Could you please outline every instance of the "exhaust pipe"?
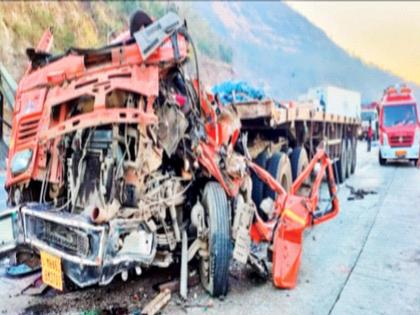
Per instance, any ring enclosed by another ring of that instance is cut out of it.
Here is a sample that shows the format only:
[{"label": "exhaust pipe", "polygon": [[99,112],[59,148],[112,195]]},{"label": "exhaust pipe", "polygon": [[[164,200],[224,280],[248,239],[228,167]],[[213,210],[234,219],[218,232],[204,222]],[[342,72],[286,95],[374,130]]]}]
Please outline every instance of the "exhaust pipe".
[{"label": "exhaust pipe", "polygon": [[92,210],[91,209],[91,214],[90,216],[92,221],[95,223],[99,224],[107,222],[111,220],[116,215],[119,210],[121,206],[119,202],[118,201],[114,199],[112,203],[103,207],[94,206]]}]

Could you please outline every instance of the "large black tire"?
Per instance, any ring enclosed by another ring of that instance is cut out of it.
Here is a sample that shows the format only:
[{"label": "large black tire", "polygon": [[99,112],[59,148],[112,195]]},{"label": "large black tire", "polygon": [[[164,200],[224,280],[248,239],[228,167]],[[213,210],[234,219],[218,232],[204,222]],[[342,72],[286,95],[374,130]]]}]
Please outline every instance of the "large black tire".
[{"label": "large black tire", "polygon": [[382,166],[386,164],[386,159],[382,158],[382,156],[380,150],[379,151],[378,160],[380,165]]},{"label": "large black tire", "polygon": [[337,182],[342,183],[345,181],[346,175],[346,168],[347,164],[346,155],[346,140],[344,139],[342,139],[340,156],[339,160],[337,162],[337,176],[339,180],[339,181]]},{"label": "large black tire", "polygon": [[[252,198],[258,210],[259,208],[260,210],[260,205],[263,199],[264,195],[264,185],[265,185],[254,172],[252,172],[251,177],[253,185],[252,190]],[[264,169],[266,169],[267,160],[269,159],[269,155],[266,149],[264,151],[260,153],[257,157],[255,161],[256,164]]]},{"label": "large black tire", "polygon": [[357,139],[355,138],[353,138],[352,143],[352,153],[353,151],[351,167],[350,173],[353,174],[354,174],[356,168],[357,160]]},{"label": "large black tire", "polygon": [[[290,191],[292,183],[292,171],[290,161],[286,153],[280,152],[275,152],[267,162],[267,170],[282,186],[286,191],[286,192]],[[275,200],[276,194],[271,188],[264,184],[264,198],[270,198]]]},{"label": "large black tire", "polygon": [[351,173],[351,169],[353,160],[353,155],[352,142],[350,138],[348,138],[346,142],[346,178],[350,177]]},{"label": "large black tire", "polygon": [[229,267],[231,256],[231,243],[229,217],[229,206],[225,192],[218,182],[209,182],[205,186],[201,201],[205,210],[206,218],[206,223],[209,231],[208,240],[209,257],[202,257],[200,261],[200,273],[201,283],[211,296],[217,297],[226,295],[228,290],[229,271]]},{"label": "large black tire", "polygon": [[304,169],[308,166],[309,162],[308,156],[304,147],[296,147],[292,152],[290,159],[292,174],[292,178],[294,182],[296,179]]}]

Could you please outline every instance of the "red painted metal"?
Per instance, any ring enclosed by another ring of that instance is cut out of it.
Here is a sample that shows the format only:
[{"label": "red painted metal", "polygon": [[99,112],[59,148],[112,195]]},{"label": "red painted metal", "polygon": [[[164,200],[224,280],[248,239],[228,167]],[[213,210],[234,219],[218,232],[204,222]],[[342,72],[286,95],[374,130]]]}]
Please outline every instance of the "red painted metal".
[{"label": "red painted metal", "polygon": [[[318,150],[313,158],[305,169],[298,177],[293,184],[290,192],[288,195],[277,181],[266,171],[254,163],[250,162],[249,166],[257,175],[262,180],[273,190],[278,194],[274,204],[274,216],[265,222],[257,213],[256,218],[250,229],[251,239],[255,242],[265,241],[273,244],[273,281],[275,286],[281,288],[292,288],[296,286],[302,253],[303,232],[305,228],[325,222],[333,218],[338,214],[339,208],[339,204],[336,195],[336,189],[331,162],[326,153],[322,150]],[[331,208],[327,211],[318,215],[316,212],[319,199],[319,191],[323,178],[326,176],[329,192],[331,199]],[[311,186],[311,190],[309,196],[300,196],[298,193],[302,186],[311,176],[315,169],[316,165],[321,165]]]},{"label": "red painted metal", "polygon": [[[52,171],[49,178],[53,183],[61,180],[60,176],[61,162],[55,148],[58,144],[56,139],[60,136],[78,129],[113,123],[137,123],[146,125],[157,123],[157,117],[153,111],[152,105],[159,92],[159,81],[174,61],[174,51],[169,38],[146,60],[142,60],[137,43],[115,47],[105,48],[97,54],[106,55],[105,61],[91,60],[89,56],[72,54],[63,57],[40,68],[34,69],[29,65],[25,74],[19,83],[16,95],[11,141],[8,158],[9,163],[17,152],[27,149],[32,149],[32,158],[27,169],[23,173],[13,176],[7,166],[6,188],[18,183],[27,183],[32,179],[41,179],[45,176],[46,164],[46,152],[51,152]],[[146,99],[146,108],[107,108],[105,102],[107,94],[119,89],[143,95]],[[51,114],[54,107],[60,106],[85,95],[94,99],[93,111],[66,119],[66,112],[61,112],[58,121],[52,119]],[[35,51],[48,52],[51,47],[53,39],[51,32],[47,30],[42,37]],[[179,52],[182,60],[188,56],[188,42],[182,35],[178,35]]]}]

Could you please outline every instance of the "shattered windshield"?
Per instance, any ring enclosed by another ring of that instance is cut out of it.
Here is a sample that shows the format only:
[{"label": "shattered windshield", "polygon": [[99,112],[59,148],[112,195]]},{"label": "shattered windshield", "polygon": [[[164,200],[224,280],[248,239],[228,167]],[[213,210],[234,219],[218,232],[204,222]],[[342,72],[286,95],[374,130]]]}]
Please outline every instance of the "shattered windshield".
[{"label": "shattered windshield", "polygon": [[405,125],[411,125],[416,123],[417,117],[415,108],[415,104],[406,104],[408,105],[386,106],[384,109],[384,126],[389,127]]}]

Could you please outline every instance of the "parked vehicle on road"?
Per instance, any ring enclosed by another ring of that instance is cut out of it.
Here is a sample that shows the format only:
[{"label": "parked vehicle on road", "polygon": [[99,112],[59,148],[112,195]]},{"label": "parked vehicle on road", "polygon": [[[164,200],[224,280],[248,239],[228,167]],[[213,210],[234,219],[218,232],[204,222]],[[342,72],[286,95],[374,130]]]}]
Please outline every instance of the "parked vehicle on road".
[{"label": "parked vehicle on road", "polygon": [[385,90],[379,109],[379,155],[378,159],[380,164],[383,165],[390,160],[409,160],[417,164],[419,157],[420,130],[419,115],[419,108],[416,100],[410,88],[404,85],[398,89],[394,87],[390,87]]},{"label": "parked vehicle on road", "polygon": [[299,96],[298,101],[303,102],[312,102],[316,106],[316,110],[330,114],[346,117],[350,117],[360,119],[361,107],[361,96],[360,92],[329,85],[322,86],[311,88],[303,95]]},{"label": "parked vehicle on road", "polygon": [[379,137],[379,120],[378,110],[377,106],[374,105],[378,104],[374,102],[368,106],[364,106],[362,107],[361,116],[361,132],[359,138],[360,139],[366,139],[368,131],[369,125],[371,126],[373,135],[372,140],[377,140]]}]

